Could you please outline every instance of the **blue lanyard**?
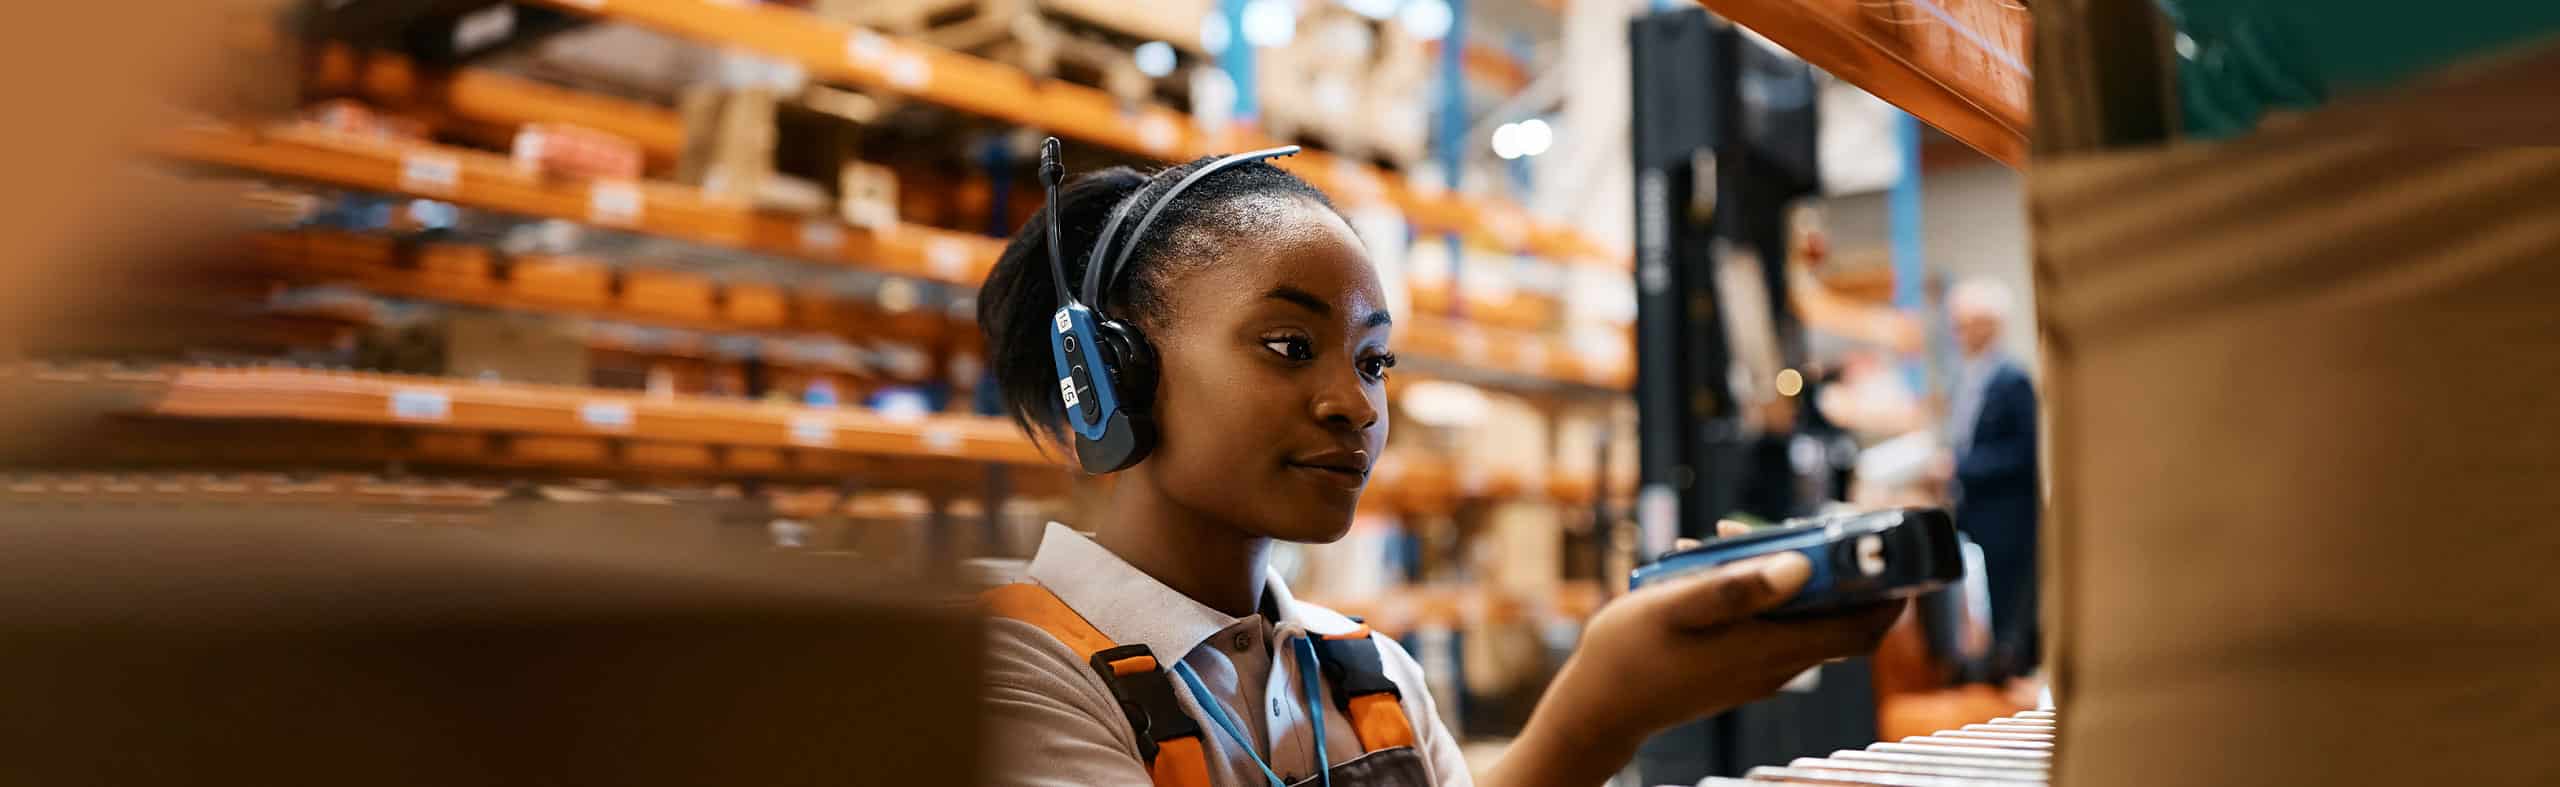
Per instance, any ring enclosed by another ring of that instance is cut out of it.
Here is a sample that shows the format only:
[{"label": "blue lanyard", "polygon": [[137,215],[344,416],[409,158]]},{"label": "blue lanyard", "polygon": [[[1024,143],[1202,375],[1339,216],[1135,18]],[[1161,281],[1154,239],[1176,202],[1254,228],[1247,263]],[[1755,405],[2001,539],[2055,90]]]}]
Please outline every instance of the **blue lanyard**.
[{"label": "blue lanyard", "polygon": [[[1273,787],[1288,787],[1258,753],[1256,745],[1246,737],[1241,727],[1228,713],[1187,664],[1177,661],[1172,669],[1187,685],[1195,700],[1218,726],[1262,771]],[[1312,644],[1304,637],[1291,639],[1300,669],[1300,676],[1314,729],[1313,735],[1319,766],[1319,778],[1324,787],[1330,787],[1330,766],[1325,744],[1325,725],[1320,698],[1320,679],[1319,664]]]}]

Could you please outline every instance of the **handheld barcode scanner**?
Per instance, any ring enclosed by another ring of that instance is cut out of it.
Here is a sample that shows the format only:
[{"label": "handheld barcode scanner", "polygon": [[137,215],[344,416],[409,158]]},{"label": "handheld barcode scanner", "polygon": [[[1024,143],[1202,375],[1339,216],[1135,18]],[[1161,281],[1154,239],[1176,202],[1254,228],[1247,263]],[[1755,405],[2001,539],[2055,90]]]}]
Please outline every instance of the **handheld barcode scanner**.
[{"label": "handheld barcode scanner", "polygon": [[1065,174],[1059,160],[1060,142],[1053,136],[1042,144],[1040,175],[1046,189],[1047,251],[1061,305],[1052,320],[1051,344],[1065,414],[1076,437],[1076,455],[1083,470],[1096,475],[1122,470],[1147,457],[1157,438],[1156,426],[1150,412],[1157,375],[1156,355],[1134,326],[1110,319],[1102,310],[1102,297],[1156,218],[1187,189],[1221,170],[1238,165],[1297,153],[1298,146],[1288,146],[1226,156],[1192,172],[1149,203],[1123,246],[1113,253],[1120,227],[1135,210],[1138,200],[1133,197],[1116,206],[1087,257],[1080,297],[1070,285],[1059,244],[1058,190]]},{"label": "handheld barcode scanner", "polygon": [[1772,529],[1710,541],[1693,548],[1668,554],[1632,572],[1630,586],[1638,588],[1745,559],[1792,550],[1805,554],[1812,566],[1811,576],[1793,599],[1766,614],[1770,617],[1809,617],[1884,600],[1920,595],[1961,579],[1964,574],[1962,552],[1951,516],[1941,508],[1908,508],[1794,519]]}]

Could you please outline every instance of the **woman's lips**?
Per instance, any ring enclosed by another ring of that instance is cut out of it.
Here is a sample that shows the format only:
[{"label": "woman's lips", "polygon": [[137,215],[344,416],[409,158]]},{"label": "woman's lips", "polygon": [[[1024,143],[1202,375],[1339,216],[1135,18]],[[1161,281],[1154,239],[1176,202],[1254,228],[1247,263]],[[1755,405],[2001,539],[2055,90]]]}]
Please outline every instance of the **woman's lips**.
[{"label": "woman's lips", "polygon": [[1366,472],[1344,467],[1292,463],[1288,465],[1293,469],[1329,484],[1346,489],[1355,490],[1362,488],[1367,478]]}]

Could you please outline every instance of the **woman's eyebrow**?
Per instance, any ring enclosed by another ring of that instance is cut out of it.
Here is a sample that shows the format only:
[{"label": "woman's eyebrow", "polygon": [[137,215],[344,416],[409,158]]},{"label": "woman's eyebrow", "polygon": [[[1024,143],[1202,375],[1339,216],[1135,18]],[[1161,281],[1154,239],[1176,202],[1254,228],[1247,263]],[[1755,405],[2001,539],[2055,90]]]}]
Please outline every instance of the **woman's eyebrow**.
[{"label": "woman's eyebrow", "polygon": [[[1309,311],[1320,317],[1329,316],[1334,312],[1331,304],[1313,293],[1288,285],[1279,285],[1265,293],[1265,299],[1276,299],[1296,305]],[[1375,328],[1392,324],[1392,318],[1384,309],[1370,311],[1362,320],[1364,327]]]},{"label": "woman's eyebrow", "polygon": [[1300,306],[1320,316],[1329,316],[1333,311],[1331,305],[1319,296],[1289,285],[1280,285],[1265,293],[1265,299],[1277,299]]}]

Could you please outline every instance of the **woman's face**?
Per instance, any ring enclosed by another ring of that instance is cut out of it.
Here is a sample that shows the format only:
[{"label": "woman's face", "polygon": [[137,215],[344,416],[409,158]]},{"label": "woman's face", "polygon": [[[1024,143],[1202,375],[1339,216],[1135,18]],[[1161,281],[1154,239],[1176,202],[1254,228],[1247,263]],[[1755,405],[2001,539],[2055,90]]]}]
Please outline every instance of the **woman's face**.
[{"label": "woman's face", "polygon": [[1226,256],[1177,275],[1163,294],[1168,318],[1155,321],[1148,336],[1159,354],[1161,375],[1156,404],[1162,441],[1140,468],[1162,494],[1185,509],[1273,538],[1301,542],[1329,542],[1342,537],[1388,433],[1384,381],[1390,323],[1378,278],[1355,235],[1334,213],[1310,202],[1291,201],[1276,231],[1234,244]]}]

